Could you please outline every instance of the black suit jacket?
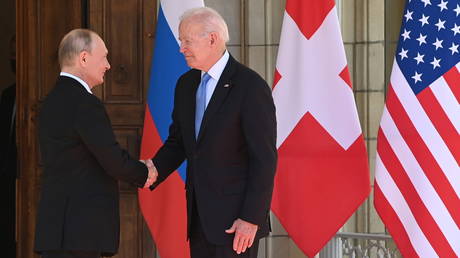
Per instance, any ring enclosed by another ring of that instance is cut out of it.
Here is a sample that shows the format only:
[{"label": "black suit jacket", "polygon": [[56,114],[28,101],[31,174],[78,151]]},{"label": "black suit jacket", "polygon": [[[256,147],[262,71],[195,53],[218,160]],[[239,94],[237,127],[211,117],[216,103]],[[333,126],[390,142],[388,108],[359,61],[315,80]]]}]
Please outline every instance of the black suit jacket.
[{"label": "black suit jacket", "polygon": [[126,151],[122,150],[116,141],[109,118],[101,101],[95,96],[87,92],[81,84],[72,78],[60,76],[55,87],[49,94],[42,104],[39,116],[39,141],[42,160],[44,167],[41,188],[41,198],[38,209],[36,229],[35,248],[37,252],[48,250],[68,250],[99,251],[107,255],[113,254],[117,252],[119,241],[119,196],[117,179],[123,180],[140,187],[146,182],[148,171],[145,165],[131,158]]},{"label": "black suit jacket", "polygon": [[277,158],[276,141],[276,124],[275,109],[270,88],[258,74],[238,62],[231,56],[218,82],[204,115],[198,139],[195,141],[195,107],[196,91],[201,79],[201,71],[193,69],[181,76],[176,85],[173,115],[168,138],[152,160],[159,172],[158,182],[151,189],[160,183],[186,159],[187,163],[187,173],[186,188],[189,234],[193,204],[195,200],[204,233],[210,242],[219,245],[233,241],[233,235],[229,235],[224,231],[231,227],[235,219],[239,218],[259,226],[256,238],[266,236],[269,231],[269,213]]},{"label": "black suit jacket", "polygon": [[12,121],[16,94],[16,86],[13,84],[4,90],[1,95],[0,102],[0,176],[0,201],[5,207],[2,213],[2,219],[0,222],[0,229],[1,227],[0,238],[4,240],[2,252],[4,257],[15,257],[16,252],[15,235],[15,220],[16,214],[15,210],[16,200],[16,183],[17,161],[17,155],[15,121]]},{"label": "black suit jacket", "polygon": [[0,125],[0,174],[2,175],[2,179],[15,180],[16,176],[17,162],[16,132],[15,127],[15,121],[12,121],[15,117],[12,116],[15,103],[16,95],[16,85],[14,84],[5,89],[1,94],[0,103],[0,121],[2,121]]}]

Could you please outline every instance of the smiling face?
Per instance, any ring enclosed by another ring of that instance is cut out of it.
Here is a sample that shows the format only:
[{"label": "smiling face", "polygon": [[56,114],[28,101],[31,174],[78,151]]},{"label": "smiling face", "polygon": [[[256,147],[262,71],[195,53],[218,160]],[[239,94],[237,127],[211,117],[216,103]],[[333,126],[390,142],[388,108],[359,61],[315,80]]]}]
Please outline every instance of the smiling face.
[{"label": "smiling face", "polygon": [[182,21],[179,27],[180,52],[183,54],[189,67],[194,68],[199,70],[208,71],[211,66],[215,63],[216,49],[216,33],[212,32],[204,32],[203,25],[196,22],[190,21]]},{"label": "smiling face", "polygon": [[93,46],[92,50],[89,52],[84,51],[82,54],[82,58],[84,70],[84,79],[88,84],[92,88],[103,83],[104,79],[105,72],[110,69],[110,65],[107,58],[108,51],[102,39],[97,36],[93,36],[93,43],[92,41]]}]

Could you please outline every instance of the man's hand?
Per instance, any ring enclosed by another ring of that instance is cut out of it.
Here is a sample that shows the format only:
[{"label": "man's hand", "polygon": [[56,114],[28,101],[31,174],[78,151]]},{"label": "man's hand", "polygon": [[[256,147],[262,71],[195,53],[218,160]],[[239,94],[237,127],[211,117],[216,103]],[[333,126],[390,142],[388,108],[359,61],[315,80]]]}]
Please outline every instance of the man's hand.
[{"label": "man's hand", "polygon": [[235,233],[233,244],[233,249],[237,254],[244,253],[246,249],[251,247],[254,241],[255,236],[258,229],[258,226],[245,221],[241,219],[236,219],[231,228],[224,231],[229,234]]},{"label": "man's hand", "polygon": [[147,166],[148,170],[148,177],[144,186],[144,188],[148,188],[149,187],[154,183],[156,182],[158,175],[158,173],[152,161],[153,160],[148,159],[146,160],[139,160]]}]

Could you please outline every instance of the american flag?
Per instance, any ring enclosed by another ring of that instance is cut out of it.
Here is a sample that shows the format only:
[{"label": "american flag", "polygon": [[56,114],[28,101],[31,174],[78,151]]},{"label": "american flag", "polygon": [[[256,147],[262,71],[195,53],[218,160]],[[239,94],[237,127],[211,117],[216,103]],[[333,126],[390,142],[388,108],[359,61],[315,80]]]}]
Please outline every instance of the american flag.
[{"label": "american flag", "polygon": [[375,184],[375,207],[404,257],[460,257],[460,251],[460,138],[459,134],[460,124],[460,53],[460,0],[408,0],[403,16],[403,20],[388,91],[386,104],[378,133]]}]

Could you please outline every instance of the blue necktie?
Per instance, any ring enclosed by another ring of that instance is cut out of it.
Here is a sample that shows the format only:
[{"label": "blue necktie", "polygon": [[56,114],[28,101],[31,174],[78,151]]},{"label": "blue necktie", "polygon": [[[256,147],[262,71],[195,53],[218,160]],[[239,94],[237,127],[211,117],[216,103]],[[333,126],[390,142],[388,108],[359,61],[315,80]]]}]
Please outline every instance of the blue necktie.
[{"label": "blue necktie", "polygon": [[206,107],[206,93],[207,83],[211,77],[208,73],[204,73],[203,78],[202,76],[201,82],[197,90],[196,97],[196,102],[195,123],[195,134],[197,140],[199,133],[202,121]]}]

